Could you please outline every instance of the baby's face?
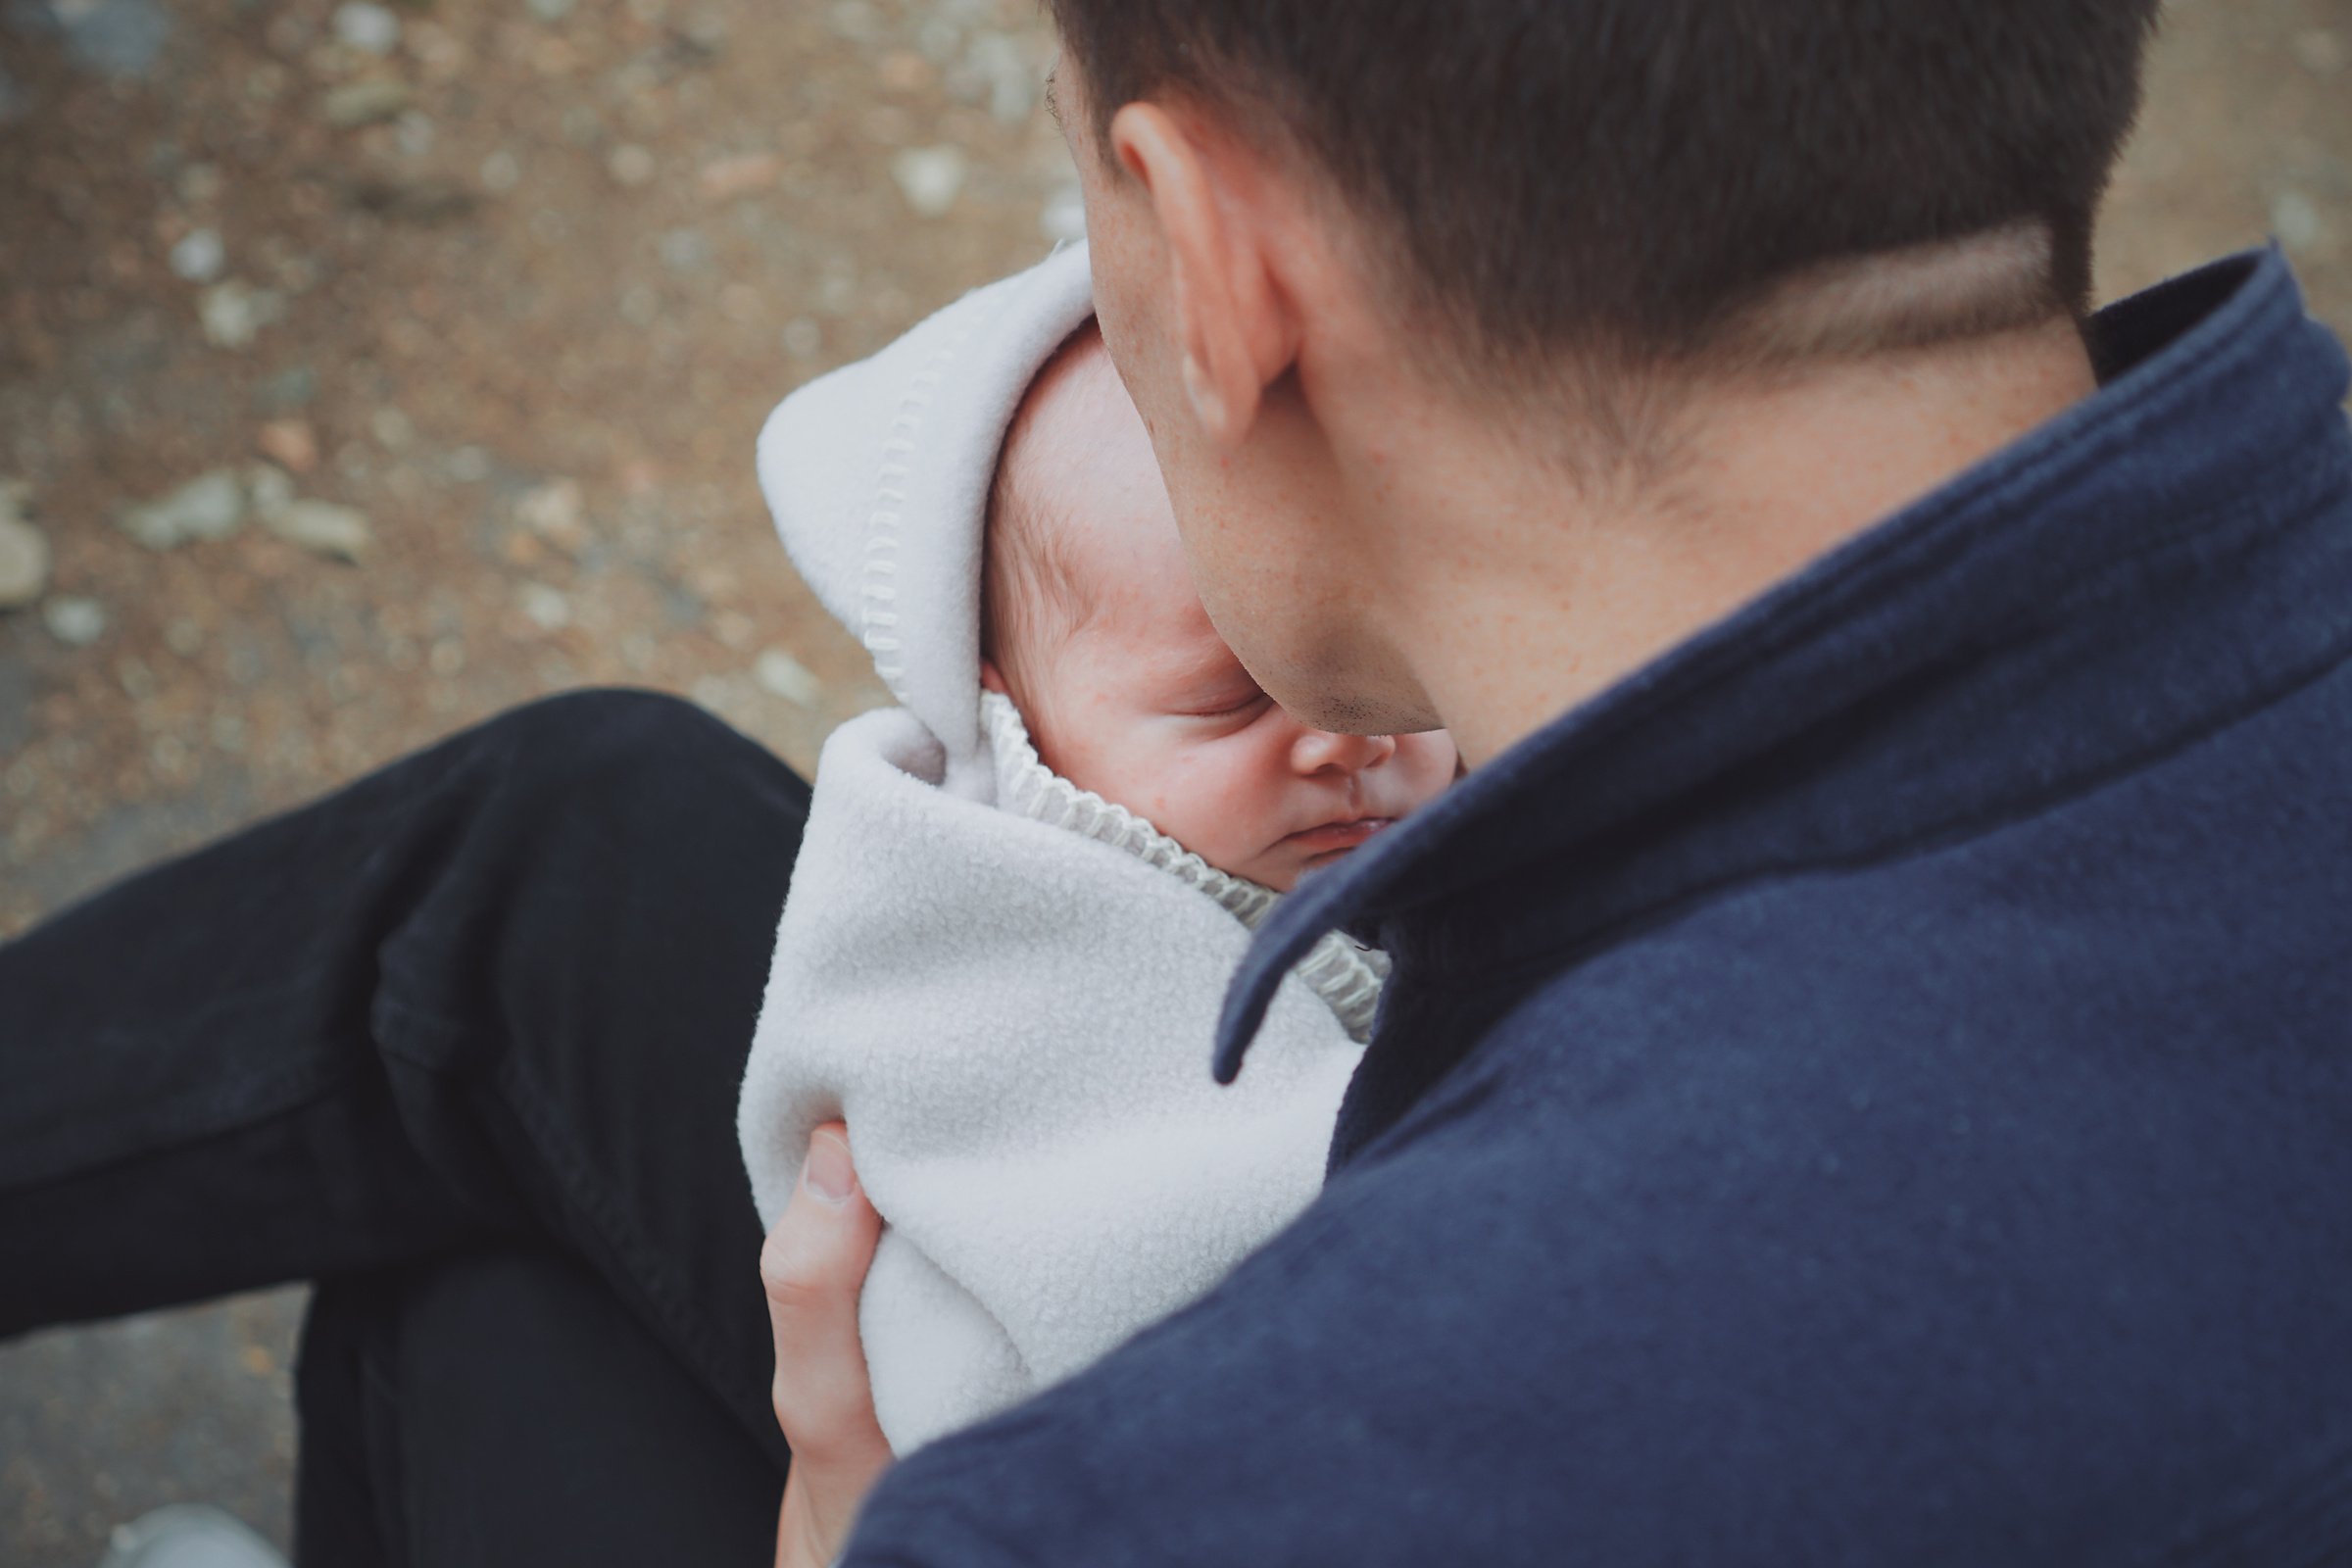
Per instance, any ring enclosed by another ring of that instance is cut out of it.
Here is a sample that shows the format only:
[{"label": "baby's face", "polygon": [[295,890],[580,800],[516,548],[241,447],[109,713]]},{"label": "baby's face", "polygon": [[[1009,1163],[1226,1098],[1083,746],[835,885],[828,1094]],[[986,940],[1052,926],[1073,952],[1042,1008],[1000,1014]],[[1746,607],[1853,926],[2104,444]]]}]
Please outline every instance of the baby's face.
[{"label": "baby's face", "polygon": [[[1049,505],[1069,523],[1063,541],[1079,599],[1091,609],[1083,623],[1030,661],[1029,690],[1017,694],[1044,760],[1063,777],[1136,812],[1218,868],[1287,893],[1304,872],[1341,858],[1444,790],[1454,776],[1456,753],[1446,733],[1365,738],[1315,730],[1295,719],[1261,691],[1209,621],[1194,583],[1145,427],[1122,391],[1118,396],[1055,397],[1035,411],[1031,436],[1084,459],[1039,465],[1057,488]],[[1083,373],[1116,377],[1100,346]]]}]

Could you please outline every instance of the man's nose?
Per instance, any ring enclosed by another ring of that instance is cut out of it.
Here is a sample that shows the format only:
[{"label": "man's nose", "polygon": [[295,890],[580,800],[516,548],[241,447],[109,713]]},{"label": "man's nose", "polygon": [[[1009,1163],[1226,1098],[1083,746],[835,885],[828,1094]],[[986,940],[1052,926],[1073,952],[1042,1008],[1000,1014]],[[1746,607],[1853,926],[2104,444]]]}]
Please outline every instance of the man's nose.
[{"label": "man's nose", "polygon": [[1293,764],[1299,773],[1309,775],[1325,771],[1356,772],[1378,766],[1395,755],[1397,744],[1393,736],[1357,736],[1302,727],[1293,745]]}]

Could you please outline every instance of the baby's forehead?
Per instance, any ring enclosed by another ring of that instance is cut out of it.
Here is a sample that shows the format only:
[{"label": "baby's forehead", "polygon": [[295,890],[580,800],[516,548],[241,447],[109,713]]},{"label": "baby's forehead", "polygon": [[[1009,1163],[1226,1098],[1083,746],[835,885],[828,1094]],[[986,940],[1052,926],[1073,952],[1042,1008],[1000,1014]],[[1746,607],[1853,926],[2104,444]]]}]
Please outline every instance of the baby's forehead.
[{"label": "baby's forehead", "polygon": [[1101,335],[1091,322],[1067,339],[1032,379],[1015,414],[1000,455],[1000,463],[1025,468],[1059,458],[1066,460],[1082,454],[1086,440],[1098,439],[1123,416],[1135,416]]},{"label": "baby's forehead", "polygon": [[1053,526],[1063,532],[1093,532],[1122,524],[1154,525],[1167,512],[1165,494],[1148,434],[1098,333],[1086,329],[1065,343],[1033,382],[1001,449],[1000,477],[1033,525]]}]

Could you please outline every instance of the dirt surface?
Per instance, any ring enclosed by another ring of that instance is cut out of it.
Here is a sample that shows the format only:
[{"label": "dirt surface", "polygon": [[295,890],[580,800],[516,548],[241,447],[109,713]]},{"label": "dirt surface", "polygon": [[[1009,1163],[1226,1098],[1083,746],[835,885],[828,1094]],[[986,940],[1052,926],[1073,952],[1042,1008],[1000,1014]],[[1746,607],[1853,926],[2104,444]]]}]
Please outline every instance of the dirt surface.
[{"label": "dirt surface", "polygon": [[[275,808],[516,701],[579,683],[629,682],[689,694],[806,767],[827,728],[879,697],[862,660],[794,580],[769,533],[749,466],[753,433],[777,397],[827,367],[867,353],[957,291],[1033,260],[1074,218],[1066,160],[1035,97],[1052,40],[1023,0],[497,0],[345,5],[297,0],[0,0],[0,520],[22,514],[51,557],[31,604],[0,613],[0,936],[117,873]],[[0,1564],[49,1568],[92,1562],[110,1523],[169,1499],[215,1496],[284,1540],[292,1430],[284,1396],[298,1292],[36,1338],[0,1349]],[[2298,264],[2319,315],[2352,328],[2352,0],[2175,0],[2152,72],[2150,108],[2111,203],[2100,280],[2111,296],[2275,233]]]}]

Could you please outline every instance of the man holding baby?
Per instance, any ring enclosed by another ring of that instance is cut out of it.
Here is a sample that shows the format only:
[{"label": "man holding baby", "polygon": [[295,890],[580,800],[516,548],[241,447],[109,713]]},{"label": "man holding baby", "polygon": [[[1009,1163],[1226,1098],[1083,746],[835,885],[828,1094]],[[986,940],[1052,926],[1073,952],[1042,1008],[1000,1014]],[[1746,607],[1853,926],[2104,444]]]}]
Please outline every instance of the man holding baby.
[{"label": "man holding baby", "polygon": [[[1218,1066],[1233,1075],[1281,970],[1335,924],[1376,935],[1397,964],[1375,1039],[1344,1104],[1322,1199],[1206,1298],[1011,1416],[915,1455],[882,1480],[846,1562],[2279,1562],[2352,1552],[2338,1483],[2352,1445],[2352,476],[2342,352],[2306,317],[2276,255],[2241,258],[2088,318],[2092,216],[2134,106],[2148,3],[1371,6],[1060,0],[1059,112],[1086,189],[1102,335],[1149,424],[1207,610],[1255,678],[1303,719],[1354,732],[1449,728],[1472,773],[1455,792],[1298,895],[1263,930],[1228,1004]],[[795,1396],[843,1361],[866,1215],[836,1170],[776,1233],[781,1409],[800,1448],[846,1458],[797,1489],[818,1546],[860,1487],[857,1415]]]},{"label": "man holding baby", "polygon": [[[1396,966],[1313,1202],[1204,1298],[1013,1411],[889,1464],[866,1389],[856,1307],[879,1224],[837,1139],[823,1133],[762,1261],[768,1299],[692,1312],[659,1288],[747,1272],[744,1212],[644,1204],[684,1233],[650,1271],[596,1202],[543,1227],[537,1194],[613,1155],[646,1191],[704,1194],[638,1147],[667,1089],[564,1088],[597,1113],[404,1153],[436,1171],[543,1159],[486,1234],[549,1233],[668,1333],[677,1363],[750,1423],[723,1371],[773,1346],[775,1410],[793,1450],[779,1560],[807,1564],[2332,1561],[2352,1543],[2352,460],[2344,362],[2274,252],[2233,259],[2090,315],[2092,219],[2132,112],[2153,0],[1059,0],[1058,110],[1085,187],[1101,335],[1150,433],[1203,606],[1252,680],[1301,723],[1357,735],[1449,729],[1469,772],[1450,793],[1301,886],[1257,928],[1217,1030],[1215,1072],[1238,1079],[1282,976],[1337,928],[1377,943]],[[579,704],[512,723],[509,756],[578,749],[603,811],[596,854],[696,857],[723,880],[726,837],[798,808],[789,786],[698,727]],[[38,1181],[0,1169],[0,1278],[99,1247],[49,1194],[122,1179],[54,1152]],[[73,915],[0,954],[0,1027],[86,1017],[50,977],[74,967]],[[0,1330],[238,1283],[191,1264],[108,1291],[53,1281],[8,1298]],[[676,1046],[708,1127],[745,1049],[740,1037]],[[446,1190],[419,1179],[365,1221],[387,1236],[449,1233]],[[577,959],[538,944],[473,976],[514,1013],[557,987],[519,978]],[[762,951],[679,946],[700,986],[756,995]],[[479,828],[477,888],[527,884],[485,808],[439,819]],[[467,905],[386,961],[438,964],[488,924]],[[628,911],[573,902],[547,928],[610,954]],[[399,1100],[351,1111],[360,1138],[459,1123]],[[112,919],[206,918],[131,883]],[[473,1048],[462,1020],[405,1037],[455,1060]],[[45,1084],[7,1040],[0,1088]],[[675,1560],[719,1548],[679,1525]],[[379,786],[387,802],[462,767]]]}]

